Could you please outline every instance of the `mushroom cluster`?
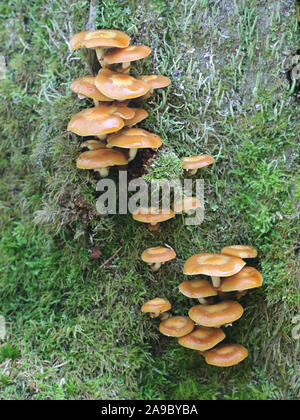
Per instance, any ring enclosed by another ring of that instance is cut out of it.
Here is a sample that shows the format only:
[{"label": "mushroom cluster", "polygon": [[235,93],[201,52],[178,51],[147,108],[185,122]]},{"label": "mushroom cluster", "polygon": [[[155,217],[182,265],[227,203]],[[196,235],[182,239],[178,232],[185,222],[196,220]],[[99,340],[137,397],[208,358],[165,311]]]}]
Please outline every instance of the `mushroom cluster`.
[{"label": "mushroom cluster", "polygon": [[[155,311],[155,317],[160,317],[159,331],[165,335],[178,338],[178,343],[183,346],[198,351],[200,355],[204,356],[206,363],[212,365],[220,367],[228,367],[238,364],[248,356],[248,350],[240,344],[219,344],[227,337],[221,327],[227,327],[242,317],[244,310],[241,304],[236,301],[246,294],[248,290],[262,286],[263,277],[254,267],[246,266],[246,259],[257,258],[257,250],[251,246],[241,245],[225,246],[219,254],[205,253],[193,255],[185,262],[183,271],[184,275],[196,275],[201,274],[210,276],[212,281],[205,279],[200,279],[182,282],[179,286],[179,291],[184,295],[193,299],[197,299],[199,303],[189,309],[188,316],[173,316],[168,312],[167,317],[164,313],[172,308],[170,302],[164,298],[157,298],[143,305],[142,312],[149,312],[152,317]],[[176,256],[175,251],[172,255],[160,247],[149,249],[143,252],[142,259],[149,264],[155,264],[164,262]],[[151,306],[152,302],[168,302],[168,304],[159,308]],[[230,295],[234,291],[234,296]]]},{"label": "mushroom cluster", "polygon": [[69,122],[67,130],[72,132],[84,138],[89,137],[86,141],[82,142],[81,147],[89,149],[81,153],[77,160],[77,168],[82,169],[92,169],[104,177],[108,176],[110,166],[126,165],[135,158],[138,149],[145,148],[158,149],[162,144],[161,138],[157,135],[137,127],[138,123],[148,117],[148,112],[144,109],[129,106],[130,100],[138,98],[147,98],[154,94],[154,90],[168,86],[171,82],[167,77],[160,75],[142,75],[136,78],[130,75],[131,63],[145,58],[152,52],[148,46],[140,45],[130,45],[131,38],[122,31],[116,30],[99,29],[86,31],[78,33],[71,38],[70,45],[73,50],[84,48],[95,50],[101,68],[96,76],[89,75],[75,79],[70,86],[71,90],[77,94],[80,99],[89,97],[95,103],[93,108],[85,109],[74,115]]}]

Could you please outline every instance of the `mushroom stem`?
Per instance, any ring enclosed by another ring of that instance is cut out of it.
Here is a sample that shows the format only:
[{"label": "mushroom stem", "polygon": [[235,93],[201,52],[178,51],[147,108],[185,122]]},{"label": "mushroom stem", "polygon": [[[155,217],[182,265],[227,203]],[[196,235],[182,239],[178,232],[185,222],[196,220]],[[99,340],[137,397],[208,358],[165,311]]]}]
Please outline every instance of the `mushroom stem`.
[{"label": "mushroom stem", "polygon": [[159,229],[160,225],[160,223],[150,223],[147,225],[149,230],[152,231],[157,231]]},{"label": "mushroom stem", "polygon": [[198,169],[196,168],[197,169],[193,169],[187,170],[187,174],[192,176],[196,174]]},{"label": "mushroom stem", "polygon": [[101,65],[102,66],[103,66],[103,62],[102,60],[104,53],[105,49],[103,47],[99,47],[95,49],[97,57],[98,60]]},{"label": "mushroom stem", "polygon": [[209,303],[207,299],[205,298],[198,298],[199,303],[205,305]]},{"label": "mushroom stem", "polygon": [[137,149],[135,149],[131,148],[130,150],[129,148],[129,157],[128,162],[132,161],[136,156],[137,154]]},{"label": "mushroom stem", "polygon": [[219,288],[220,287],[221,281],[220,277],[215,276],[211,276],[212,281],[213,285],[215,288]]},{"label": "mushroom stem", "polygon": [[161,267],[162,263],[158,262],[156,263],[151,264],[151,267],[152,271],[156,272],[159,271],[160,267]]},{"label": "mushroom stem", "polygon": [[125,62],[123,63],[122,64],[122,72],[126,74],[129,74],[130,70],[130,62]]},{"label": "mushroom stem", "polygon": [[102,135],[95,136],[101,140],[105,140],[107,136],[106,134],[102,134]]},{"label": "mushroom stem", "polygon": [[99,106],[99,101],[95,99],[93,99],[93,100],[95,107]]},{"label": "mushroom stem", "polygon": [[94,169],[94,170],[99,173],[102,178],[103,176],[103,178],[108,176],[109,172],[109,168],[107,167],[103,168]]},{"label": "mushroom stem", "polygon": [[86,96],[82,95],[83,94],[79,94],[77,95],[79,99],[86,99]]},{"label": "mushroom stem", "polygon": [[161,320],[162,321],[170,318],[172,315],[170,312],[164,312],[159,315],[159,316]]},{"label": "mushroom stem", "polygon": [[160,312],[149,312],[150,317],[152,318],[156,318],[160,316]]}]

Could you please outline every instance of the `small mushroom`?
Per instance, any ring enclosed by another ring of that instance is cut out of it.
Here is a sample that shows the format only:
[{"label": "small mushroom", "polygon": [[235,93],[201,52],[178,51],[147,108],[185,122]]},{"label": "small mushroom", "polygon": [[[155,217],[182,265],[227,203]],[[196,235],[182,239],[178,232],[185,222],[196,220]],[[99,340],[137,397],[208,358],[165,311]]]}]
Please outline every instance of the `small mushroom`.
[{"label": "small mushroom", "polygon": [[179,289],[182,294],[190,298],[193,298],[198,299],[201,304],[209,304],[210,302],[209,297],[217,296],[218,295],[217,290],[213,287],[209,281],[205,280],[193,280],[191,281],[187,281],[183,282],[179,285]]},{"label": "small mushroom", "polygon": [[228,277],[233,275],[237,273],[244,267],[246,263],[240,258],[222,254],[200,253],[202,254],[197,254],[189,258],[185,263],[183,273],[187,275],[193,275],[202,274],[206,275],[211,276],[214,288],[218,288],[220,285],[220,277]]},{"label": "small mushroom", "polygon": [[256,258],[257,256],[257,251],[254,247],[246,245],[230,245],[232,246],[228,246],[224,247],[221,251],[221,254],[227,255],[234,256],[244,259],[252,258]]},{"label": "small mushroom", "polygon": [[210,349],[218,344],[225,339],[226,336],[222,329],[218,328],[196,327],[192,332],[182,337],[178,338],[178,343],[183,346],[190,349],[201,351],[205,351]]},{"label": "small mushroom", "polygon": [[194,323],[189,317],[179,316],[172,316],[166,320],[162,321],[159,326],[159,331],[163,334],[167,336],[176,337],[181,337],[186,335],[190,333],[194,328]]},{"label": "small mushroom", "polygon": [[83,142],[80,145],[81,148],[88,148],[88,150],[106,149],[106,143],[105,141],[95,140],[88,140]]},{"label": "small mushroom", "polygon": [[143,76],[138,76],[137,78],[144,81],[145,82],[150,86],[150,90],[146,94],[142,96],[142,99],[146,99],[153,95],[154,95],[154,90],[161,88],[168,87],[171,83],[170,79],[165,76],[159,75],[141,75]]},{"label": "small mushroom", "polygon": [[135,113],[134,117],[131,119],[125,121],[125,126],[129,128],[131,128],[148,117],[149,115],[149,114],[146,110],[139,108],[131,108]]},{"label": "small mushroom", "polygon": [[106,48],[124,48],[128,46],[130,41],[130,37],[123,32],[118,30],[113,30],[100,29],[96,30],[91,30],[78,33],[70,39],[70,45],[73,50],[80,48],[84,48],[95,49],[97,57],[100,63],[101,63]]},{"label": "small mushroom", "polygon": [[159,270],[162,264],[175,258],[176,254],[174,250],[166,247],[154,247],[146,249],[141,256],[142,260],[151,266],[151,270],[155,272]]},{"label": "small mushroom", "polygon": [[197,209],[201,207],[201,203],[200,200],[195,197],[183,197],[183,198],[174,202],[172,207],[175,213],[185,213],[190,214],[196,210]]},{"label": "small mushroom", "polygon": [[212,349],[199,353],[204,356],[207,364],[219,367],[230,367],[238,364],[248,357],[248,350],[243,346],[239,344],[222,344]]},{"label": "small mushroom", "polygon": [[237,320],[242,316],[244,311],[242,306],[238,302],[234,301],[227,300],[213,305],[197,305],[192,307],[189,311],[189,316],[196,324],[207,327],[219,327],[223,325],[228,326],[233,322]]},{"label": "small mushroom", "polygon": [[261,287],[263,282],[263,278],[261,274],[254,267],[246,266],[241,271],[234,275],[221,280],[221,284],[218,290],[221,292],[228,292],[237,291],[236,296],[238,299],[246,294],[246,292],[250,289]]},{"label": "small mushroom", "polygon": [[162,144],[162,140],[159,136],[155,134],[139,128],[126,128],[120,131],[119,132],[109,136],[107,140],[107,147],[116,147],[129,149],[129,162],[135,158],[138,149],[145,148],[150,148],[155,149],[159,148]]},{"label": "small mushroom", "polygon": [[96,87],[95,84],[95,79],[97,79],[93,76],[86,76],[75,79],[70,86],[70,89],[77,94],[80,99],[86,98],[90,98],[93,99],[95,106],[99,106],[99,101],[104,102],[111,102],[114,100],[111,98],[109,98],[101,93]]},{"label": "small mushroom", "polygon": [[142,305],[141,311],[147,313],[149,313],[151,318],[161,317],[161,314],[164,314],[164,318],[167,311],[171,310],[171,304],[167,299],[163,298],[155,298],[151,300]]},{"label": "small mushroom", "polygon": [[210,165],[215,162],[213,156],[206,154],[198,156],[186,157],[181,158],[182,166],[183,169],[185,169],[188,175],[194,175],[197,173],[198,169]]},{"label": "small mushroom", "polygon": [[148,223],[148,229],[151,230],[158,230],[160,226],[160,222],[162,222],[170,219],[171,218],[175,217],[175,216],[174,212],[170,209],[162,209],[151,207],[147,208],[139,208],[138,210],[134,211],[132,215],[134,220],[144,223]]},{"label": "small mushroom", "polygon": [[104,177],[108,176],[109,172],[109,167],[117,165],[123,165],[127,164],[127,159],[125,155],[120,151],[113,150],[109,149],[99,149],[95,150],[84,152],[77,158],[76,164],[77,168],[82,169],[92,169],[95,171],[99,172],[100,176]]},{"label": "small mushroom", "polygon": [[117,64],[121,63],[122,65],[121,71],[124,73],[129,73],[131,64],[131,62],[136,61],[142,59],[146,57],[151,53],[151,49],[147,46],[141,45],[131,45],[125,48],[118,48],[111,50],[103,56],[103,67],[106,67],[110,65]]}]

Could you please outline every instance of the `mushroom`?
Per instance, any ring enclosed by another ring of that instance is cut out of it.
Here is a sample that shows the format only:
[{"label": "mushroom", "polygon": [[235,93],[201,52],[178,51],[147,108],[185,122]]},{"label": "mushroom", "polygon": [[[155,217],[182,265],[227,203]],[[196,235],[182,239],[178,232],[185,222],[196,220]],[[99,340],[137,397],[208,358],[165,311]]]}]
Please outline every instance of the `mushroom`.
[{"label": "mushroom", "polygon": [[218,328],[196,327],[192,332],[182,337],[178,338],[178,343],[183,346],[192,350],[205,351],[210,349],[218,344],[225,339],[226,336],[222,329]]},{"label": "mushroom", "polygon": [[159,326],[159,331],[163,334],[167,336],[176,337],[181,337],[186,335],[190,333],[194,328],[194,323],[190,318],[182,316],[172,316],[166,320],[162,321]]},{"label": "mushroom", "polygon": [[83,148],[88,148],[89,150],[93,150],[102,149],[106,148],[106,143],[105,141],[95,140],[87,140],[80,144],[80,147]]},{"label": "mushroom", "polygon": [[137,79],[127,74],[118,73],[105,68],[99,71],[98,75],[96,77],[95,84],[99,91],[106,96],[111,97],[116,100],[121,101],[125,100],[139,97],[147,93],[150,89],[149,85],[145,82]]},{"label": "mushroom", "polygon": [[232,246],[227,246],[225,247],[221,250],[221,254],[227,255],[234,256],[244,259],[251,258],[256,258],[257,256],[257,251],[254,247],[246,245],[230,245]]},{"label": "mushroom", "polygon": [[201,304],[209,304],[209,300],[207,299],[206,298],[218,295],[217,290],[213,287],[209,281],[205,280],[193,280],[191,281],[185,281],[180,284],[179,287],[180,292],[184,295],[190,298],[194,298],[198,299]]},{"label": "mushroom", "polygon": [[147,208],[139,208],[138,210],[134,211],[132,215],[134,220],[144,223],[148,223],[148,229],[151,230],[158,230],[160,226],[160,222],[162,222],[174,217],[176,217],[175,216],[174,212],[170,209],[162,209],[151,207]]},{"label": "mushroom", "polygon": [[131,45],[125,48],[118,48],[111,50],[104,55],[102,63],[104,68],[109,65],[122,63],[121,72],[125,73],[129,73],[131,64],[131,62],[142,59],[146,57],[151,53],[151,49],[147,46],[141,45]]},{"label": "mushroom", "polygon": [[174,250],[166,247],[154,247],[146,249],[141,256],[142,260],[151,266],[151,270],[155,272],[159,270],[162,264],[175,258],[176,254]]},{"label": "mushroom", "polygon": [[[162,318],[166,318],[166,312],[170,310],[171,308],[171,304],[167,299],[163,298],[155,298],[151,300],[142,305],[141,311],[149,314],[151,318],[161,317]],[[165,314],[162,317],[161,314]]]},{"label": "mushroom", "polygon": [[131,128],[148,117],[149,115],[149,114],[146,110],[139,108],[131,108],[135,113],[134,117],[131,119],[125,121],[125,126]]},{"label": "mushroom", "polygon": [[81,153],[77,159],[76,164],[77,168],[82,169],[92,169],[95,171],[99,172],[100,176],[104,177],[108,176],[109,172],[109,167],[117,165],[123,165],[127,164],[127,159],[125,155],[120,151],[113,150],[109,149],[98,149]]},{"label": "mushroom", "polygon": [[193,275],[202,274],[206,275],[211,276],[214,288],[218,288],[220,285],[220,277],[228,277],[233,275],[237,273],[244,267],[246,263],[241,258],[220,254],[204,253],[200,253],[202,254],[197,254],[189,258],[185,263],[183,273],[187,275]]},{"label": "mushroom", "polygon": [[85,109],[74,115],[68,125],[67,130],[71,131],[80,136],[96,136],[103,140],[107,135],[108,134],[118,131],[124,127],[124,119],[128,118],[129,119],[134,116],[134,111],[127,107],[122,107],[103,105],[101,105],[96,107]]},{"label": "mushroom", "polygon": [[183,197],[183,198],[174,202],[172,207],[175,213],[185,213],[189,214],[195,211],[196,209],[201,207],[201,203],[200,200],[195,197]]},{"label": "mushroom", "polygon": [[159,148],[162,144],[162,140],[158,135],[154,134],[142,129],[138,128],[125,128],[114,135],[110,135],[107,140],[107,147],[116,147],[129,149],[129,162],[135,158],[138,149],[143,148],[150,148],[155,149]]},{"label": "mushroom", "polygon": [[254,267],[246,266],[241,271],[234,275],[226,278],[221,281],[221,284],[218,290],[222,292],[228,292],[237,291],[236,296],[238,299],[246,294],[249,289],[257,288],[262,286],[263,278],[261,274]]},{"label": "mushroom", "polygon": [[188,175],[194,175],[196,174],[198,169],[213,164],[214,160],[213,156],[206,154],[198,156],[186,157],[181,158],[182,166],[183,169],[185,169]]},{"label": "mushroom", "polygon": [[101,29],[99,30],[91,30],[78,33],[70,39],[70,45],[73,50],[80,48],[86,48],[95,49],[97,57],[100,63],[101,63],[104,54],[105,48],[114,48],[112,47],[124,48],[128,46],[130,42],[130,37],[122,31],[116,30],[111,30]]},{"label": "mushroom", "polygon": [[238,364],[248,357],[248,350],[243,346],[239,344],[222,344],[210,350],[199,353],[204,356],[207,364],[219,367],[230,367]]},{"label": "mushroom", "polygon": [[234,301],[227,300],[213,305],[197,305],[192,307],[189,311],[189,316],[196,324],[207,327],[219,327],[223,325],[228,326],[233,322],[237,320],[242,316],[244,311],[242,306],[238,302]]},{"label": "mushroom", "polygon": [[86,76],[75,79],[70,86],[70,89],[77,94],[80,99],[86,98],[90,98],[93,99],[95,106],[99,106],[99,101],[104,102],[111,102],[114,100],[111,98],[109,98],[101,93],[96,87],[95,84],[95,79],[97,79],[93,76]]},{"label": "mushroom", "polygon": [[142,80],[147,83],[150,87],[150,88],[149,92],[144,95],[143,95],[142,99],[146,99],[153,95],[155,89],[163,88],[169,86],[171,83],[170,79],[165,76],[159,75],[143,75],[136,77],[141,80]]}]

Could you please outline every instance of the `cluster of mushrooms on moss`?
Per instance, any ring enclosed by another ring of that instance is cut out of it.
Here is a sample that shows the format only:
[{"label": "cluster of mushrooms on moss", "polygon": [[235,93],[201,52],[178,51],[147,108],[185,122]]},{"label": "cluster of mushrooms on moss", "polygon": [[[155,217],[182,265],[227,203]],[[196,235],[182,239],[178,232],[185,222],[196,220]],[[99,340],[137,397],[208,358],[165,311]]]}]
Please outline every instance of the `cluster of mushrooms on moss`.
[{"label": "cluster of mushrooms on moss", "polygon": [[[206,363],[219,367],[228,367],[238,364],[248,357],[248,351],[242,344],[219,344],[227,337],[221,327],[228,327],[243,316],[244,310],[241,304],[237,301],[251,289],[261,287],[263,282],[263,277],[255,268],[247,265],[245,259],[257,258],[257,251],[254,247],[245,245],[225,246],[219,254],[207,253],[196,254],[188,258],[184,265],[183,274],[190,276],[199,275],[205,275],[210,277],[211,281],[204,279],[190,280],[182,282],[179,286],[179,291],[187,297],[198,300],[199,304],[191,307],[188,312],[188,316],[172,316],[170,312],[171,304],[167,298],[155,298],[143,304],[141,311],[149,313],[152,318],[160,317],[159,331],[164,335],[177,338],[180,345],[190,349],[197,350],[200,355],[204,356]],[[158,262],[163,263],[176,257],[176,252],[161,248],[151,248],[151,252],[147,249],[142,255],[142,260],[158,269]]]}]

